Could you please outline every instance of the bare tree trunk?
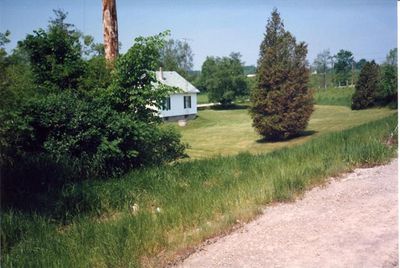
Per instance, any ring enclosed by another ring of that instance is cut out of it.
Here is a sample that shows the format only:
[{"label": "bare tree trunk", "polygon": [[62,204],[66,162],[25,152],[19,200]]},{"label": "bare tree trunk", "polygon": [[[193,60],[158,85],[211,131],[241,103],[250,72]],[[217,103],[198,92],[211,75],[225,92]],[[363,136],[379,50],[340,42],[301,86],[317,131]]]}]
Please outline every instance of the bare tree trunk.
[{"label": "bare tree trunk", "polygon": [[116,0],[103,0],[103,19],[104,39],[104,43],[105,57],[108,63],[113,63],[116,58],[118,54],[118,28],[117,19]]}]

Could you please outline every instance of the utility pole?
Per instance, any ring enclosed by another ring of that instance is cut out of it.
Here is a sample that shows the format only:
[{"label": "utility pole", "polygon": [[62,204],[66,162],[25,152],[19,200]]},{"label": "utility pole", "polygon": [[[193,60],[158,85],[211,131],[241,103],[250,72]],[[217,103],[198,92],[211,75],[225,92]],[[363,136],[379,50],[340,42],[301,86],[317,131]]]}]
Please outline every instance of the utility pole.
[{"label": "utility pole", "polygon": [[103,6],[103,23],[104,43],[105,57],[108,63],[111,64],[113,63],[118,55],[118,26],[117,19],[116,0],[102,0]]},{"label": "utility pole", "polygon": [[327,68],[326,63],[325,61],[323,66],[324,68],[323,78],[324,84],[324,89],[326,90],[327,89],[326,78],[326,66]]}]

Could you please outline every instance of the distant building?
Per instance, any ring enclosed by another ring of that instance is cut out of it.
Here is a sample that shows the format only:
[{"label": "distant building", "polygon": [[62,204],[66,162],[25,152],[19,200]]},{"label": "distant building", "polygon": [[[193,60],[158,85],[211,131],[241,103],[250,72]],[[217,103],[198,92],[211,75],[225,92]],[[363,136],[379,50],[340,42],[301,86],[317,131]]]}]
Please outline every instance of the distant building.
[{"label": "distant building", "polygon": [[192,119],[196,117],[197,113],[197,95],[200,91],[196,88],[189,82],[175,71],[163,71],[161,67],[159,71],[156,72],[156,76],[158,81],[163,84],[174,87],[179,88],[181,92],[171,94],[170,96],[166,98],[163,109],[159,110],[159,114],[164,120],[173,121],[185,119]]}]

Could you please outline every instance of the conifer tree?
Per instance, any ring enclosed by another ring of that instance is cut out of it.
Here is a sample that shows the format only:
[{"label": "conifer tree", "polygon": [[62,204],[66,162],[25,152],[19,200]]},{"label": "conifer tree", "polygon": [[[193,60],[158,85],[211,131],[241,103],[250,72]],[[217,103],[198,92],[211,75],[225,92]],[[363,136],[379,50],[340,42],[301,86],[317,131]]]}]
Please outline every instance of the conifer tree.
[{"label": "conifer tree", "polygon": [[352,98],[352,109],[356,110],[363,109],[373,106],[377,97],[379,84],[379,65],[372,61],[365,64],[361,70],[360,75],[355,88],[355,92]]},{"label": "conifer tree", "polygon": [[307,46],[304,42],[296,43],[295,37],[289,32],[284,29],[284,25],[277,10],[274,9],[266,27],[266,32],[263,40],[260,46],[260,56],[258,61],[257,74],[258,86],[253,91],[251,96],[252,104],[250,111],[253,121],[253,125],[258,132],[267,139],[285,139],[294,136],[305,129],[309,119],[313,110],[313,101],[312,94],[307,85],[308,81],[309,73],[306,60],[307,50]]}]

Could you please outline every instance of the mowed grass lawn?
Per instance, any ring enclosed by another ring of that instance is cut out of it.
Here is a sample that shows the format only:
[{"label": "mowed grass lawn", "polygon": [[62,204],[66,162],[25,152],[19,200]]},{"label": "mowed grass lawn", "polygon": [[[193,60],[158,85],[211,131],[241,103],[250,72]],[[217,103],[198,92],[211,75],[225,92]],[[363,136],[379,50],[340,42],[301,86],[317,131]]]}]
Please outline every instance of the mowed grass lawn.
[{"label": "mowed grass lawn", "polygon": [[247,109],[229,110],[204,110],[198,112],[198,117],[194,120],[189,121],[187,126],[179,128],[183,136],[183,141],[189,144],[190,148],[187,151],[190,157],[195,159],[208,157],[218,155],[232,155],[246,151],[252,153],[258,153],[269,152],[277,149],[302,143],[312,138],[325,133],[347,129],[358,125],[385,117],[397,111],[386,108],[379,108],[357,111],[352,111],[349,107],[341,106],[315,105],[315,110],[311,118],[306,132],[304,136],[281,142],[261,142],[261,137],[256,133],[251,125],[251,119]]}]

